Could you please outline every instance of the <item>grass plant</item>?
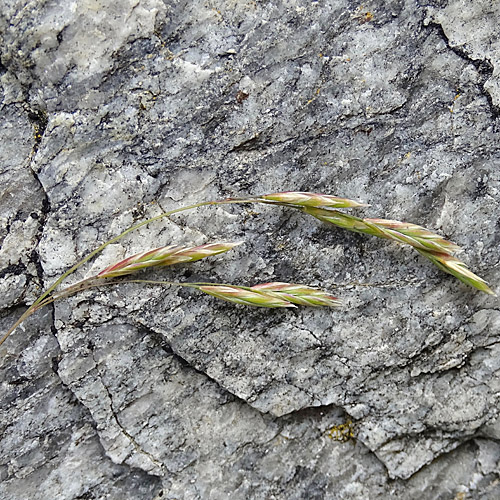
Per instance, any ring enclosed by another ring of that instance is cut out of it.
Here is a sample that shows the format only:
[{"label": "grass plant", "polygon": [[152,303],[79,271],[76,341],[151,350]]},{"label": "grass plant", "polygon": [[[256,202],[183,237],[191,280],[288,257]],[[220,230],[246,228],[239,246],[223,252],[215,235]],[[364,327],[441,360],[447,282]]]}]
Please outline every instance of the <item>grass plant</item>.
[{"label": "grass plant", "polygon": [[[465,264],[453,255],[460,250],[458,246],[439,235],[416,224],[377,218],[360,218],[341,212],[336,209],[361,208],[370,206],[357,201],[324,194],[292,191],[288,192],[272,193],[254,197],[234,198],[203,202],[175,209],[146,220],[129,228],[91,252],[58,278],[48,289],[43,292],[4,335],[0,340],[0,346],[24,320],[41,308],[55,301],[93,287],[123,283],[114,280],[147,268],[189,263],[230,250],[243,242],[218,242],[195,246],[183,246],[173,245],[148,250],[131,256],[107,267],[96,275],[60,290],[57,289],[67,277],[111,244],[116,242],[131,232],[150,223],[175,214],[205,206],[230,204],[253,203],[282,206],[297,209],[322,221],[344,229],[390,240],[411,246],[440,269],[454,276],[464,283],[488,294],[495,295],[484,280],[470,271]],[[185,283],[132,279],[124,282],[174,285],[194,288],[202,292],[233,303],[269,308],[305,306],[339,306],[341,301],[328,293],[306,285],[278,282],[266,283],[249,287],[227,284],[201,283]]]}]

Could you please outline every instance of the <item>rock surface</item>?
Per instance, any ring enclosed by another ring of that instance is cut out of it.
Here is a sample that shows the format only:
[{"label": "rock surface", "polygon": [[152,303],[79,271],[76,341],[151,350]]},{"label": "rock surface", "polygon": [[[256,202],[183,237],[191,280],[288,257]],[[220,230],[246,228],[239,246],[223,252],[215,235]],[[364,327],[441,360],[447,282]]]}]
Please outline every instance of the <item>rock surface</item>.
[{"label": "rock surface", "polygon": [[[30,317],[0,348],[2,370],[0,464],[0,498],[222,499],[496,498],[500,497],[500,310],[498,299],[475,291],[436,269],[410,250],[383,241],[330,228],[297,212],[277,207],[225,205],[186,212],[132,232],[75,273],[70,283],[91,275],[125,255],[161,245],[244,239],[245,245],[213,259],[142,275],[147,278],[251,284],[278,280],[318,285],[345,298],[345,309],[257,310],[223,303],[192,290],[128,284],[84,292],[55,303]],[[326,192],[371,203],[361,214],[415,222],[440,232],[464,247],[463,259],[496,290],[499,281],[500,97],[498,30],[500,15],[490,2],[434,1],[423,7],[409,1],[361,4],[338,0],[330,2],[208,2],[144,0],[64,2],[5,0],[0,13],[1,157],[0,178],[0,331],[6,331],[45,287],[97,246],[133,224],[170,209],[206,200],[285,190]]]}]

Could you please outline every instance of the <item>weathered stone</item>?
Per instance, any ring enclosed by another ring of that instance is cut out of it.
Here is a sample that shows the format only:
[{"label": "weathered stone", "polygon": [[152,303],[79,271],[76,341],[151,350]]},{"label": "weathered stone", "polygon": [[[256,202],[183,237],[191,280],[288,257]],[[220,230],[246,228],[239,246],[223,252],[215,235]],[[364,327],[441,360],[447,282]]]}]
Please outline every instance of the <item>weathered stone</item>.
[{"label": "weathered stone", "polygon": [[[499,361],[500,315],[497,298],[481,294],[435,268],[410,249],[327,226],[301,213],[280,207],[227,205],[186,212],[133,231],[78,271],[69,283],[92,275],[123,256],[162,245],[245,239],[245,245],[213,259],[142,274],[144,278],[253,284],[269,281],[301,282],[334,291],[346,301],[345,309],[260,310],[219,302],[192,289],[126,284],[79,293],[32,315],[2,346],[2,416],[0,497],[5,498],[233,498],[497,498],[499,494]],[[497,12],[486,2],[434,2],[424,8],[410,1],[360,6],[341,0],[329,2],[161,2],[33,2],[5,1],[0,16],[1,143],[0,248],[1,332],[7,329],[41,290],[94,248],[137,222],[171,209],[207,200],[285,190],[325,192],[371,203],[359,213],[414,222],[438,231],[464,247],[463,261],[498,289],[500,154]]]}]

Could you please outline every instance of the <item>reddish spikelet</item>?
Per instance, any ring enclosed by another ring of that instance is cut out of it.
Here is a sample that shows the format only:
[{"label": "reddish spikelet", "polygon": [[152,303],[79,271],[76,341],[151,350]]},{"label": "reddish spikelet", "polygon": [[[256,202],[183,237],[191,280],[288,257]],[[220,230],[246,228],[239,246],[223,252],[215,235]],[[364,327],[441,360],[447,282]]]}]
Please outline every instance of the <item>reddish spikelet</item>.
[{"label": "reddish spikelet", "polygon": [[298,284],[294,284],[277,282],[260,284],[250,287],[243,287],[231,285],[203,285],[197,287],[199,290],[224,300],[241,304],[262,307],[295,307],[295,305],[316,306],[337,306],[341,305],[339,300],[331,295],[321,290]]},{"label": "reddish spikelet", "polygon": [[303,211],[321,220],[352,231],[367,234],[408,244],[412,246],[420,253],[427,258],[440,269],[454,276],[463,282],[486,293],[495,295],[484,280],[470,271],[464,263],[450,255],[460,249],[457,245],[422,227],[414,224],[384,219],[364,219],[348,215],[338,211],[311,207],[305,207]]},{"label": "reddish spikelet", "polygon": [[459,246],[454,243],[443,238],[443,237],[415,224],[391,220],[376,218],[363,219],[366,222],[387,229],[391,238],[411,245],[415,247],[448,253],[452,253],[462,250]]},{"label": "reddish spikelet", "polygon": [[224,243],[218,242],[194,247],[178,246],[173,245],[154,249],[131,256],[119,262],[108,267],[99,273],[96,277],[103,278],[115,277],[129,274],[148,267],[173,265],[179,263],[192,262],[228,251],[242,242],[228,243]]},{"label": "reddish spikelet", "polygon": [[260,196],[258,198],[267,202],[274,202],[287,205],[294,206],[320,207],[339,208],[349,208],[366,207],[368,205],[352,200],[323,194],[304,192],[290,192],[273,193]]},{"label": "reddish spikelet", "polygon": [[331,223],[348,230],[371,235],[386,239],[396,241],[410,245],[418,249],[449,253],[460,250],[459,246],[428,230],[415,224],[384,219],[372,218],[364,219],[346,214],[335,210],[331,210],[305,207],[303,211],[323,221]]},{"label": "reddish spikelet", "polygon": [[341,301],[337,298],[326,292],[315,288],[299,284],[293,284],[278,282],[272,282],[256,285],[251,287],[252,290],[256,290],[274,294],[278,297],[282,297],[297,305],[316,306],[327,306],[329,307],[341,305]]}]

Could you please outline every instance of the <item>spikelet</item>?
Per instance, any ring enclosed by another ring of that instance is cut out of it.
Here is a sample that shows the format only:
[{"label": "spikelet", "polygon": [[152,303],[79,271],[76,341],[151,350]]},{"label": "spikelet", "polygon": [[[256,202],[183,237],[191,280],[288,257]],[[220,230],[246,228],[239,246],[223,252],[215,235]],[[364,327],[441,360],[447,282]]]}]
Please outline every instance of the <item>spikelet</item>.
[{"label": "spikelet", "polygon": [[98,278],[105,278],[116,277],[129,274],[145,268],[157,266],[166,266],[179,263],[192,262],[228,251],[243,242],[231,242],[227,243],[219,242],[208,244],[193,247],[173,245],[154,249],[131,256],[121,261],[106,268],[97,275]]},{"label": "spikelet", "polygon": [[458,245],[422,227],[415,224],[396,221],[393,220],[369,218],[364,220],[365,223],[372,224],[385,229],[389,238],[406,243],[417,248],[427,249],[435,251],[442,251],[449,254],[462,250]]},{"label": "spikelet", "polygon": [[496,296],[495,292],[489,288],[487,282],[470,271],[465,263],[450,255],[445,253],[432,252],[418,249],[421,254],[435,264],[441,270],[454,276],[464,283],[488,294]]},{"label": "spikelet", "polygon": [[256,290],[265,292],[268,294],[274,294],[275,296],[285,298],[293,304],[311,306],[326,306],[330,307],[343,305],[339,299],[326,292],[312,287],[299,284],[293,284],[278,282],[272,282],[253,286],[251,290]]},{"label": "spikelet", "polygon": [[484,280],[470,271],[463,262],[451,255],[461,249],[459,246],[424,228],[415,224],[383,219],[362,219],[337,211],[304,206],[303,211],[322,221],[327,222],[351,231],[372,235],[410,245],[416,249],[419,253],[427,258],[440,269],[454,276],[466,284],[486,293],[495,295]]},{"label": "spikelet", "polygon": [[291,192],[273,193],[259,196],[257,201],[261,201],[273,203],[277,203],[291,206],[310,207],[350,208],[367,207],[368,205],[352,200],[328,195],[305,192]]},{"label": "spikelet", "polygon": [[415,224],[383,219],[364,219],[356,217],[334,210],[329,210],[305,207],[304,211],[322,221],[332,223],[342,228],[356,232],[367,234],[391,240],[410,245],[418,249],[450,253],[460,250],[459,246],[424,228]]},{"label": "spikelet", "polygon": [[295,307],[292,303],[284,298],[276,297],[271,294],[262,293],[258,291],[254,291],[250,288],[246,287],[240,287],[232,285],[205,285],[197,287],[199,290],[223,300],[245,305],[270,308],[285,307]]},{"label": "spikelet", "polygon": [[244,287],[232,285],[203,285],[195,287],[201,291],[221,299],[239,304],[261,307],[275,308],[278,307],[296,307],[296,305],[317,306],[340,306],[340,301],[331,295],[321,290],[302,285],[277,282],[261,284],[250,287]]}]

